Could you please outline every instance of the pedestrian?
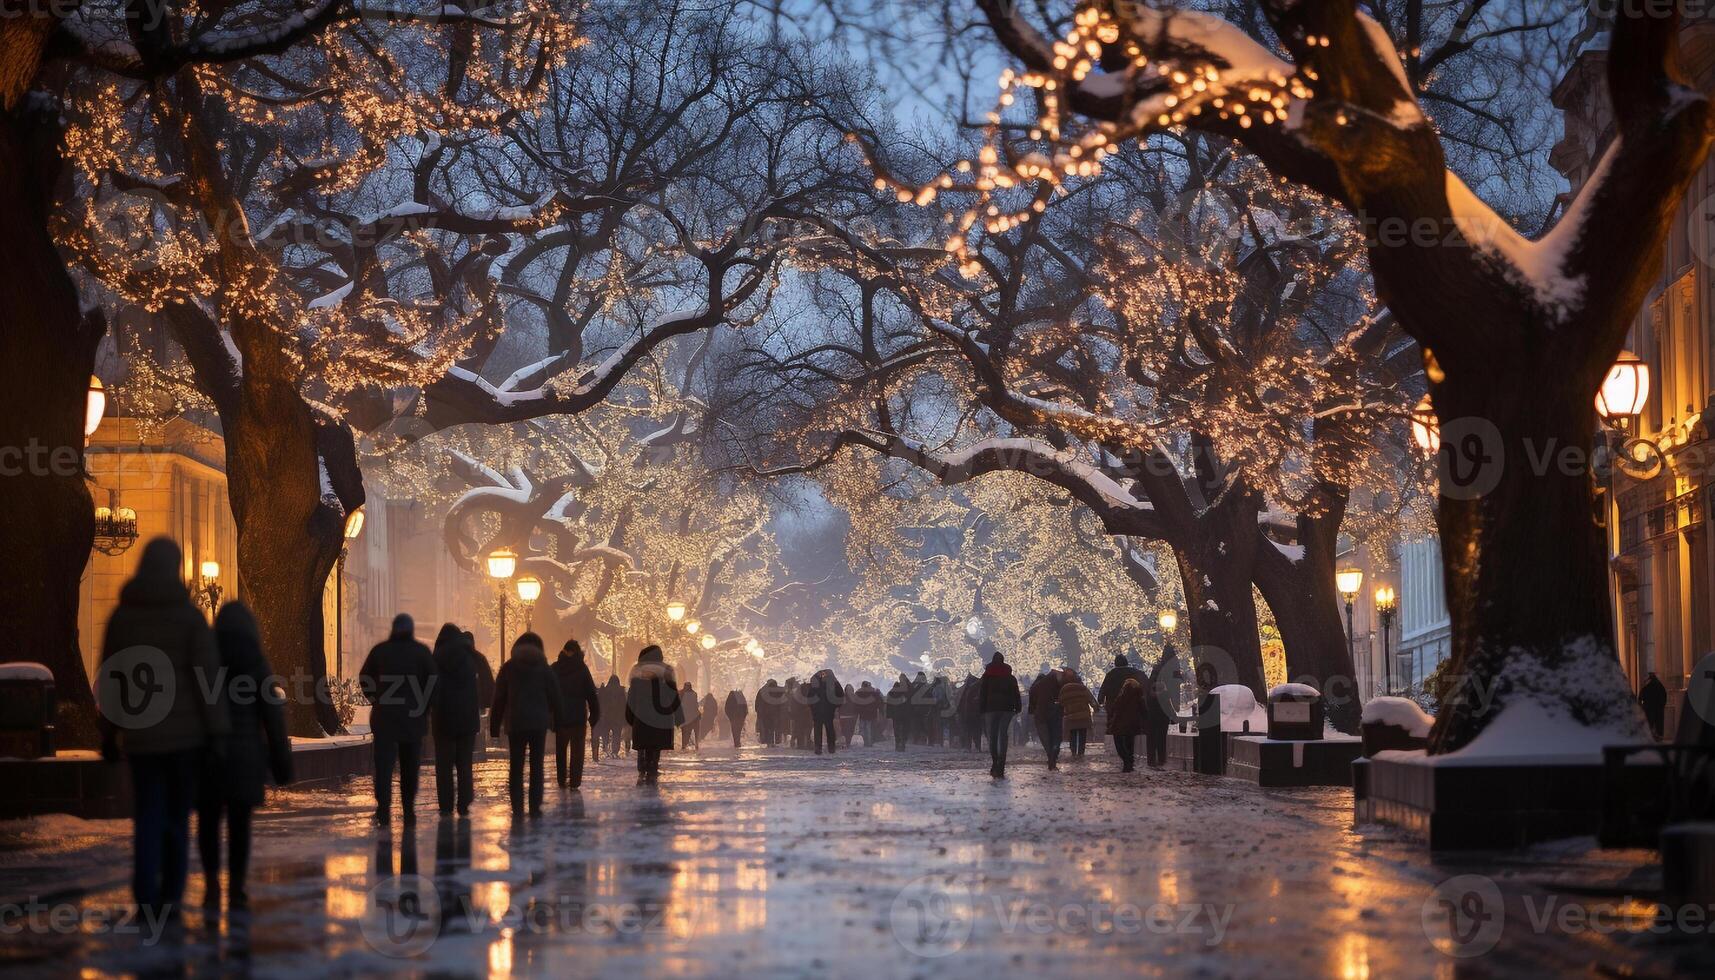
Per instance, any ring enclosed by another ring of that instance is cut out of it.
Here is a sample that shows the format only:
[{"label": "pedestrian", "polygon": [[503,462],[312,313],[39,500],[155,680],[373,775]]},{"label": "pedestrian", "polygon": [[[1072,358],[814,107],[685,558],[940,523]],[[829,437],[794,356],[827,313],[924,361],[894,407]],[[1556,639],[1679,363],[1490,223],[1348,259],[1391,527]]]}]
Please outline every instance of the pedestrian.
[{"label": "pedestrian", "polygon": [[556,728],[556,781],[561,788],[580,789],[584,768],[583,750],[586,731],[600,724],[603,714],[598,692],[585,660],[584,651],[575,639],[568,639],[552,666],[565,715]]},{"label": "pedestrian", "polygon": [[388,639],[372,648],[360,670],[360,684],[371,706],[370,718],[374,764],[375,823],[386,827],[391,819],[391,787],[394,768],[398,769],[402,818],[407,825],[415,823],[415,805],[421,757],[421,741],[428,731],[429,712],[435,692],[436,668],[430,649],[414,638],[414,622],[411,616],[402,612],[394,617]]},{"label": "pedestrian", "polygon": [[473,764],[476,741],[481,731],[480,674],[477,661],[484,658],[465,640],[465,634],[454,624],[446,623],[437,635],[433,651],[437,675],[436,689],[431,715],[431,730],[434,742],[437,800],[440,814],[452,814],[456,806],[459,815],[468,815],[474,798]]},{"label": "pedestrian", "polygon": [[929,686],[930,708],[929,733],[929,744],[939,747],[947,743],[946,735],[953,708],[948,683],[945,677],[937,675]]},{"label": "pedestrian", "polygon": [[960,745],[967,752],[980,750],[982,739],[982,717],[980,709],[980,678],[974,675],[968,674],[959,688],[955,714],[959,732]]},{"label": "pedestrian", "polygon": [[755,693],[756,734],[759,745],[768,746],[774,744],[774,721],[777,716],[775,706],[779,693],[779,686],[775,679],[769,678]]},{"label": "pedestrian", "polygon": [[1648,673],[1638,695],[1638,700],[1654,738],[1659,740],[1663,737],[1667,691],[1654,671]]},{"label": "pedestrian", "polygon": [[1144,716],[1146,763],[1153,767],[1165,766],[1167,751],[1167,735],[1172,724],[1177,721],[1178,698],[1182,677],[1177,657],[1171,644],[1166,644],[1160,659],[1152,670],[1145,690],[1146,700]]},{"label": "pedestrian", "polygon": [[[165,537],[152,539],[145,547],[133,577],[125,583],[103,637],[100,722],[103,758],[111,762],[127,760],[131,779],[133,835],[133,895],[141,911],[176,919],[188,873],[189,813],[195,801],[197,776],[205,751],[219,755],[230,724],[221,700],[177,694],[215,689],[220,663],[213,634],[179,576],[183,557],[177,545]],[[154,672],[156,652],[164,656],[171,673],[162,679]],[[155,719],[162,691],[175,692],[164,715]],[[133,663],[133,648],[146,648],[152,659]]]},{"label": "pedestrian", "polygon": [[844,700],[843,690],[832,670],[825,668],[813,675],[806,685],[806,698],[811,715],[812,737],[815,755],[823,754],[823,745],[825,737],[828,755],[836,752],[836,737],[835,718]]},{"label": "pedestrian", "polygon": [[1125,680],[1132,677],[1139,681],[1140,687],[1146,683],[1147,678],[1140,669],[1130,664],[1125,654],[1115,656],[1114,666],[1106,673],[1097,693],[1096,706],[1101,708],[1109,704],[1118,694]]},{"label": "pedestrian", "polygon": [[462,633],[466,646],[476,656],[474,661],[477,671],[477,678],[479,710],[485,714],[491,710],[495,693],[495,673],[488,656],[478,648],[473,631],[466,630]]},{"label": "pedestrian", "polygon": [[497,675],[495,698],[489,721],[490,737],[498,738],[503,725],[508,735],[508,790],[513,816],[521,816],[525,811],[524,769],[529,766],[528,809],[531,816],[541,816],[544,795],[545,750],[548,731],[568,725],[572,713],[562,702],[558,681],[547,661],[541,638],[533,632],[525,632],[515,640],[508,658]]},{"label": "pedestrian", "polygon": [[989,742],[992,763],[990,773],[993,778],[1005,778],[1005,766],[1009,741],[1006,729],[1021,711],[1021,699],[1019,686],[1011,668],[1005,661],[1001,652],[995,651],[979,682],[978,705]]},{"label": "pedestrian", "polygon": [[911,728],[911,683],[906,674],[902,673],[886,695],[886,712],[893,728],[896,751],[904,751]]},{"label": "pedestrian", "polygon": [[855,689],[849,684],[845,684],[842,701],[837,710],[837,722],[844,749],[850,750],[858,722],[857,705],[854,700]]},{"label": "pedestrian", "polygon": [[731,731],[733,746],[738,749],[741,745],[742,733],[748,713],[748,706],[741,691],[732,688],[726,697],[723,708]]},{"label": "pedestrian", "polygon": [[683,708],[683,719],[681,723],[681,749],[690,749],[696,742],[696,747],[700,752],[700,741],[697,737],[697,727],[701,711],[699,699],[691,683],[687,681],[678,692]]},{"label": "pedestrian", "polygon": [[795,744],[799,749],[810,749],[812,730],[815,726],[813,707],[811,681],[807,679],[797,685],[796,694],[792,707],[794,716]]},{"label": "pedestrian", "polygon": [[881,714],[882,705],[881,692],[873,686],[869,680],[864,680],[854,692],[851,697],[858,720],[859,732],[866,748],[872,747],[876,744],[877,734],[877,724]]},{"label": "pedestrian", "polygon": [[1060,687],[1058,698],[1063,723],[1067,736],[1069,755],[1073,758],[1082,758],[1085,752],[1089,730],[1093,723],[1093,698],[1089,689],[1074,671],[1068,668],[1063,674],[1064,682]]},{"label": "pedestrian", "polygon": [[660,646],[650,645],[642,651],[629,676],[627,688],[626,720],[631,727],[631,744],[637,756],[639,785],[656,783],[659,778],[660,752],[673,749],[674,730],[682,724],[684,715],[673,670],[665,663]]},{"label": "pedestrian", "polygon": [[1107,730],[1113,739],[1115,750],[1122,762],[1122,773],[1135,771],[1135,745],[1137,736],[1143,732],[1145,711],[1143,688],[1135,677],[1125,677],[1118,692],[1109,700]]},{"label": "pedestrian", "polygon": [[699,748],[702,740],[710,738],[716,731],[716,727],[721,717],[720,706],[711,690],[704,694],[699,710],[698,737]]},{"label": "pedestrian", "polygon": [[626,699],[625,686],[618,680],[617,675],[610,675],[608,682],[603,685],[598,699],[601,703],[607,753],[608,758],[617,758],[623,749]]},{"label": "pedestrian", "polygon": [[1060,684],[1057,674],[1044,666],[1040,676],[1032,683],[1029,693],[1029,708],[1034,725],[1045,751],[1048,770],[1056,770],[1062,736],[1062,718],[1058,698]]},{"label": "pedestrian", "polygon": [[925,672],[919,671],[910,684],[911,726],[913,730],[913,740],[925,745],[929,743],[930,733],[930,723],[933,716],[933,707],[930,684]]},{"label": "pedestrian", "polygon": [[221,824],[224,816],[228,837],[227,883],[228,908],[234,913],[248,911],[246,884],[251,846],[252,811],[264,802],[264,781],[270,774],[277,785],[287,785],[292,779],[291,749],[284,717],[283,698],[261,647],[259,629],[253,614],[242,602],[226,602],[215,619],[215,635],[220,659],[221,697],[229,722],[229,733],[210,739],[223,748],[209,753],[198,794],[198,840],[205,885],[203,908],[217,916],[221,905]]}]

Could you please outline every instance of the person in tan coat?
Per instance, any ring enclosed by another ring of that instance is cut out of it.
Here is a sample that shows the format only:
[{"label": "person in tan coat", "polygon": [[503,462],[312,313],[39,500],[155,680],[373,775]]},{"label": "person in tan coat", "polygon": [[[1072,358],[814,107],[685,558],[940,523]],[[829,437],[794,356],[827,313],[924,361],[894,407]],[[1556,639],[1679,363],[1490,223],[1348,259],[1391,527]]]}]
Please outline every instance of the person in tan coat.
[{"label": "person in tan coat", "polygon": [[1089,731],[1093,723],[1093,694],[1073,670],[1068,669],[1062,672],[1065,680],[1058,695],[1070,758],[1080,758],[1084,757]]}]

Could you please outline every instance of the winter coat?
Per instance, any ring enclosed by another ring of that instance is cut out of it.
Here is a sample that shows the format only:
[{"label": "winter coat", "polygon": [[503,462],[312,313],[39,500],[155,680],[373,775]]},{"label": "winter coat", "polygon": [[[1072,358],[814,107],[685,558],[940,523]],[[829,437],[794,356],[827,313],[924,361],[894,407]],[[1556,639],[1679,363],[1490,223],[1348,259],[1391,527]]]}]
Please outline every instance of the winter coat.
[{"label": "winter coat", "polygon": [[961,721],[968,724],[974,722],[980,715],[980,679],[974,676],[968,675],[960,687],[957,703],[957,713]]},{"label": "winter coat", "polygon": [[438,736],[453,737],[476,734],[480,729],[480,709],[479,671],[475,662],[480,656],[465,640],[462,632],[452,625],[443,626],[436,639],[433,654],[437,677],[431,722],[432,731]]},{"label": "winter coat", "polygon": [[883,705],[881,692],[866,681],[853,691],[850,701],[857,716],[861,720],[873,720],[879,716]]},{"label": "winter coat", "polygon": [[510,656],[497,675],[495,698],[489,724],[491,737],[498,737],[503,725],[508,733],[529,733],[542,732],[568,725],[573,714],[563,703],[557,679],[541,647],[531,643],[515,642]]},{"label": "winter coat", "polygon": [[1147,678],[1143,671],[1135,666],[1126,665],[1113,667],[1106,674],[1098,690],[1097,704],[1108,705],[1118,695],[1125,680],[1136,679],[1141,686],[1147,683]]},{"label": "winter coat", "polygon": [[735,728],[742,727],[743,720],[748,714],[748,706],[743,694],[736,689],[729,691],[724,703],[724,712]]},{"label": "winter coat", "polygon": [[679,694],[683,706],[681,726],[694,726],[698,722],[701,712],[700,702],[692,686],[687,684],[680,689]]},{"label": "winter coat", "polygon": [[1019,713],[1022,708],[1020,688],[1009,664],[989,664],[985,670],[979,683],[978,704],[979,711],[984,714],[994,712]]},{"label": "winter coat", "polygon": [[1057,700],[1061,684],[1055,672],[1051,671],[1039,676],[1032,684],[1028,692],[1029,702],[1029,711],[1033,719],[1040,723],[1053,723],[1059,716],[1059,707]]},{"label": "winter coat", "polygon": [[684,723],[684,712],[680,702],[679,689],[672,668],[661,660],[658,653],[647,659],[640,659],[630,672],[627,688],[626,720],[632,727],[632,745],[634,749],[672,750],[675,729]]},{"label": "winter coat", "polygon": [[1123,682],[1118,692],[1108,705],[1107,730],[1108,735],[1135,736],[1143,734],[1145,709],[1142,684],[1135,678],[1127,677]]},{"label": "winter coat", "polygon": [[581,651],[562,650],[551,668],[556,679],[557,687],[566,715],[558,727],[565,728],[579,728],[586,722],[593,728],[599,724],[602,708],[597,689]]},{"label": "winter coat", "polygon": [[832,720],[845,699],[843,689],[832,671],[824,670],[815,674],[806,685],[811,715],[814,720],[824,722]]},{"label": "winter coat", "polygon": [[468,632],[464,634],[466,648],[472,652],[477,673],[478,702],[480,710],[491,710],[494,701],[496,684],[495,672],[488,657],[477,649],[472,636]]},{"label": "winter coat", "polygon": [[277,785],[285,785],[292,780],[292,753],[285,722],[282,692],[271,682],[272,670],[261,649],[258,625],[249,609],[239,602],[229,602],[219,611],[215,631],[225,686],[220,693],[229,720],[230,732],[214,738],[223,744],[224,751],[209,754],[199,791],[205,801],[228,801],[253,808],[264,803],[264,781],[270,774]]},{"label": "winter coat", "polygon": [[1159,735],[1163,734],[1177,718],[1178,707],[1177,703],[1179,684],[1179,663],[1170,645],[1151,672],[1149,682],[1146,688],[1145,723],[1148,730]]},{"label": "winter coat", "polygon": [[429,648],[408,635],[399,633],[371,649],[360,670],[360,684],[371,706],[370,729],[377,740],[419,741],[428,732],[429,710],[435,697],[438,684],[435,662]]},{"label": "winter coat", "polygon": [[1080,680],[1074,678],[1061,686],[1058,697],[1065,726],[1069,729],[1086,729],[1092,726],[1093,718],[1093,698],[1087,686]]},{"label": "winter coat", "polygon": [[715,729],[720,717],[720,707],[711,691],[705,694],[700,705],[698,727],[697,731],[701,737],[706,737]]},{"label": "winter coat", "polygon": [[[101,652],[105,670],[96,686],[102,702],[101,721],[105,745],[132,755],[152,755],[202,748],[212,736],[227,734],[229,723],[223,701],[203,695],[214,687],[220,660],[213,634],[178,575],[182,556],[177,545],[165,538],[155,538],[145,547],[134,576],[121,589],[119,604],[107,624]],[[170,705],[162,717],[154,718],[163,699]],[[107,661],[119,654],[126,655],[113,663]]]},{"label": "winter coat", "polygon": [[897,723],[909,717],[912,689],[910,683],[902,677],[892,685],[886,696],[886,713],[888,718]]},{"label": "winter coat", "polygon": [[771,679],[755,693],[756,711],[759,723],[778,727],[781,719],[781,709],[785,702],[785,690],[775,681]]},{"label": "winter coat", "polygon": [[601,705],[603,726],[612,729],[617,729],[623,726],[626,706],[626,695],[624,685],[618,681],[616,676],[611,676],[608,682],[601,687],[597,698]]},{"label": "winter coat", "polygon": [[855,721],[858,716],[858,706],[855,699],[856,690],[849,684],[844,687],[842,699],[837,711],[838,716],[843,720],[848,719]]}]

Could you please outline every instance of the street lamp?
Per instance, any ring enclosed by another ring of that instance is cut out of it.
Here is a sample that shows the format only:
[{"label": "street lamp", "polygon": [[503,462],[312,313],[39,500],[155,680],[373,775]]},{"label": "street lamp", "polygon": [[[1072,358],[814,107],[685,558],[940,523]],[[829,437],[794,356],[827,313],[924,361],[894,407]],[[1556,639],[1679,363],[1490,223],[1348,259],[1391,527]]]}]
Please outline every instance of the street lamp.
[{"label": "street lamp", "polygon": [[[490,553],[486,559],[486,565],[489,576],[499,583],[513,575],[517,565],[517,555],[510,548],[502,547]],[[500,583],[498,591],[499,613],[499,642],[501,664],[505,663],[507,654],[506,641],[506,591],[504,585]]]},{"label": "street lamp", "polygon": [[1386,690],[1389,695],[1393,695],[1391,649],[1391,637],[1390,633],[1393,617],[1397,608],[1397,600],[1395,591],[1390,585],[1377,587],[1374,594],[1377,611],[1380,619],[1384,648],[1384,661]]},{"label": "street lamp", "polygon": [[107,400],[104,384],[96,375],[90,375],[86,401],[85,434],[87,441],[96,431],[104,414]]},{"label": "street lamp", "polygon": [[198,604],[206,606],[212,618],[219,604],[222,594],[219,578],[221,570],[218,561],[206,560],[199,565],[199,582],[195,594]]},{"label": "street lamp", "polygon": [[675,600],[669,602],[665,609],[667,615],[670,621],[677,623],[683,620],[687,614],[688,610],[686,605],[682,602]]},{"label": "street lamp", "polygon": [[1356,666],[1355,654],[1354,609],[1355,599],[1362,586],[1364,574],[1361,569],[1349,567],[1336,571],[1336,586],[1344,599],[1347,622],[1348,646],[1348,659]]},{"label": "street lamp", "polygon": [[1604,379],[1595,399],[1596,410],[1603,418],[1617,423],[1623,429],[1629,420],[1641,414],[1647,402],[1650,386],[1649,366],[1638,355],[1625,349],[1620,354]]},{"label": "street lamp", "polygon": [[1410,415],[1410,423],[1413,440],[1422,452],[1427,456],[1433,457],[1439,452],[1440,440],[1439,424],[1429,395],[1425,394],[1416,405]]},{"label": "street lamp", "polygon": [[347,514],[343,527],[343,536],[346,543],[342,544],[336,563],[336,660],[335,681],[343,679],[343,580],[345,567],[349,551],[349,543],[358,537],[364,525],[365,515],[361,506]]},{"label": "street lamp", "polygon": [[686,623],[685,627],[688,634],[695,636],[701,629],[701,623],[697,620],[693,619]]},{"label": "street lamp", "polygon": [[703,650],[713,650],[719,643],[711,633],[704,633],[700,642]]},{"label": "street lamp", "polygon": [[1177,628],[1178,618],[1176,610],[1172,609],[1163,609],[1158,614],[1157,620],[1160,627],[1164,632],[1169,633],[1173,632]]},{"label": "street lamp", "polygon": [[539,579],[533,576],[525,576],[516,580],[515,585],[520,600],[526,608],[526,631],[530,631],[533,627],[533,606],[540,596],[543,588],[542,583]]}]

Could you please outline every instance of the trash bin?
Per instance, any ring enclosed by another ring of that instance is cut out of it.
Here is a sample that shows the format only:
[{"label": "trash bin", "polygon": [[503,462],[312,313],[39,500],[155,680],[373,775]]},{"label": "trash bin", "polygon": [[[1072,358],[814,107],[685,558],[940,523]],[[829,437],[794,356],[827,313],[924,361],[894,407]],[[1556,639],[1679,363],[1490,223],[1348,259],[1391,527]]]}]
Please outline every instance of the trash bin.
[{"label": "trash bin", "polygon": [[54,679],[51,670],[39,662],[0,663],[0,757],[32,759],[53,755],[56,712]]}]

